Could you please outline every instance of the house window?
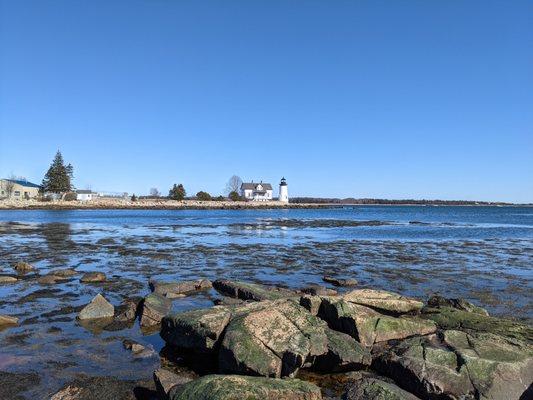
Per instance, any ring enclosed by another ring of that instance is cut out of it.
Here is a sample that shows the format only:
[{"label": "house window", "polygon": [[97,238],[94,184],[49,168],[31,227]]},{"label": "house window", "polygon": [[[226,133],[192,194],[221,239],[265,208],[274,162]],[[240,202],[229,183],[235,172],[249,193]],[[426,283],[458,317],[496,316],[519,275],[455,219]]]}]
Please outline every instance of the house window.
[{"label": "house window", "polygon": [[14,194],[14,196],[20,196],[20,191],[15,191]]}]

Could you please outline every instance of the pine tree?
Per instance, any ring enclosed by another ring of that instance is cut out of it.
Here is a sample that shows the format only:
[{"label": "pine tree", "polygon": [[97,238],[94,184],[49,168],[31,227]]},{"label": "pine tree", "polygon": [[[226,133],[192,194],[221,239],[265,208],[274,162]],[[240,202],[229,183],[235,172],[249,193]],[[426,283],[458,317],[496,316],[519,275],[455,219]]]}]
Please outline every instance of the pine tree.
[{"label": "pine tree", "polygon": [[180,201],[184,199],[186,195],[185,187],[181,184],[177,184],[179,185],[174,184],[172,188],[171,188],[169,192],[169,196],[171,199],[178,200]]},{"label": "pine tree", "polygon": [[65,165],[60,151],[57,151],[53,161],[45,175],[41,187],[42,192],[61,193],[65,193],[73,190],[72,182],[73,176],[73,168],[71,164]]}]

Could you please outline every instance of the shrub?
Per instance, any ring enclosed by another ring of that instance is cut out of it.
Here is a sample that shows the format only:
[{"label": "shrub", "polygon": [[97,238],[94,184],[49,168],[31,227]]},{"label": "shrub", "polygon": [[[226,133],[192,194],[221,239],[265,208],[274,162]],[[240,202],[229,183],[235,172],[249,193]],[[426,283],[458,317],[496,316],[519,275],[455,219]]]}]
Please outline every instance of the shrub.
[{"label": "shrub", "polygon": [[199,191],[196,195],[197,200],[204,201],[211,201],[212,199],[211,195],[208,193],[203,191]]},{"label": "shrub", "polygon": [[233,191],[229,193],[229,199],[233,201],[237,201],[242,200],[240,195],[235,191]]},{"label": "shrub", "polygon": [[77,200],[77,194],[74,192],[68,192],[64,195],[63,200],[66,201],[73,201]]},{"label": "shrub", "polygon": [[186,195],[185,187],[181,184],[177,184],[179,185],[174,184],[172,188],[170,189],[169,194],[169,198],[180,201],[184,199]]},{"label": "shrub", "polygon": [[134,193],[131,197],[131,201],[134,202],[138,201],[137,200],[137,197]]}]

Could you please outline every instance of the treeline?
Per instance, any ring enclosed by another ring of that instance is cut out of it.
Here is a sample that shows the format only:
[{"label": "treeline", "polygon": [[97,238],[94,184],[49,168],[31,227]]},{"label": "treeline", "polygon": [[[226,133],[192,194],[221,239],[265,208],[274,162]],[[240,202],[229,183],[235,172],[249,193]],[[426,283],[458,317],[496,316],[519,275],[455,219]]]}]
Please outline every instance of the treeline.
[{"label": "treeline", "polygon": [[360,198],[361,199],[351,198],[326,198],[304,197],[295,197],[290,200],[291,203],[328,204],[340,204],[347,205],[352,204],[375,205],[513,205],[512,203],[498,202],[469,201],[461,200],[426,200],[402,199],[398,200],[384,199]]}]

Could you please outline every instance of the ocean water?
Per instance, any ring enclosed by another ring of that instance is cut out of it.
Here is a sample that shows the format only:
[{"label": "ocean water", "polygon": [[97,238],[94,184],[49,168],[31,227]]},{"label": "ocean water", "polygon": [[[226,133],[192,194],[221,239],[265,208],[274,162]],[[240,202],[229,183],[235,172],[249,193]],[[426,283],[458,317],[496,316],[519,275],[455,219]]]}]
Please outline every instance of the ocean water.
[{"label": "ocean water", "polygon": [[[25,276],[15,284],[0,285],[0,314],[19,316],[20,326],[0,331],[0,370],[24,372],[36,371],[44,378],[28,397],[43,398],[80,373],[116,376],[131,379],[147,379],[160,362],[157,354],[164,346],[157,332],[142,332],[136,323],[125,329],[111,332],[80,325],[76,320],[77,311],[99,292],[116,305],[129,296],[143,296],[149,293],[148,279],[168,280],[228,278],[298,288],[314,283],[330,286],[321,280],[324,275],[355,278],[361,287],[381,288],[424,299],[435,292],[448,297],[462,297],[486,308],[491,314],[533,321],[533,207],[354,206],[325,209],[251,210],[142,210],[0,211],[0,275],[13,274],[11,264],[24,259],[37,267],[37,273]],[[211,290],[173,301],[173,309],[177,311],[211,306],[219,294]],[[57,268],[75,268],[80,274],[63,283],[51,285],[38,285],[37,277]],[[121,339],[134,339],[153,349],[154,355],[138,359],[122,348]],[[106,283],[89,285],[78,282],[82,272],[104,271],[109,279]]]}]

